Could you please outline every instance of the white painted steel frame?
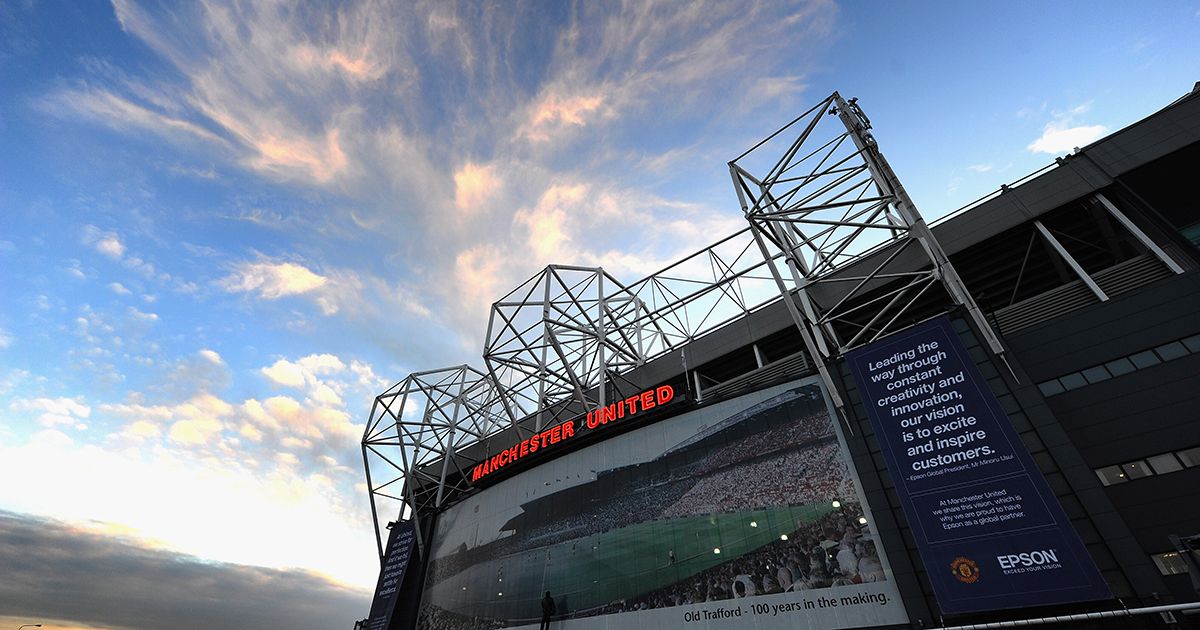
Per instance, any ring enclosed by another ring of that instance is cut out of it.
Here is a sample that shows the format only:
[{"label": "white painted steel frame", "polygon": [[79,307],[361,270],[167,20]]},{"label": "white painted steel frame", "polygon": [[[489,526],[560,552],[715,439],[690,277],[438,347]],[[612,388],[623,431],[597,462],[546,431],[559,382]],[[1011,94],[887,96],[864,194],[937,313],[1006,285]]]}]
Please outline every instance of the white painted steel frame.
[{"label": "white painted steel frame", "polygon": [[[962,307],[979,328],[991,350],[1002,355],[1002,345],[870,134],[871,123],[853,98],[847,102],[836,92],[729,163],[730,174],[743,212],[769,266],[788,307],[839,410],[844,407],[829,371],[832,360],[849,350],[874,341],[909,323],[905,315],[930,288],[940,285],[952,304]],[[825,123],[827,116],[836,116],[839,123]]]}]

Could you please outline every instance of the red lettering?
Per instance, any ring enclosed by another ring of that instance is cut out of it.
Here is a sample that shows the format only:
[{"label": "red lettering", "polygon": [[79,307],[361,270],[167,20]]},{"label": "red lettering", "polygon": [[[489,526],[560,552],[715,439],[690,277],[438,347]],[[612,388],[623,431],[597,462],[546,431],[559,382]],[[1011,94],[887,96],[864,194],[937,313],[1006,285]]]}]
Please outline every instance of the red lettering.
[{"label": "red lettering", "polygon": [[472,477],[472,482],[477,481],[480,477],[484,475],[483,468],[484,468],[482,464],[476,466],[473,470]]},{"label": "red lettering", "polygon": [[539,447],[539,444],[536,436],[529,438],[529,452],[531,453],[536,452]]},{"label": "red lettering", "polygon": [[540,438],[542,447],[547,446],[547,440],[549,436],[550,431],[541,432],[538,437]]},{"label": "red lettering", "polygon": [[673,399],[674,396],[674,392],[672,387],[668,385],[664,385],[657,388],[656,392],[657,396],[657,404],[661,405],[666,403]]},{"label": "red lettering", "polygon": [[525,456],[529,451],[529,440],[525,439],[520,444],[520,456]]},{"label": "red lettering", "polygon": [[554,444],[560,441],[561,437],[561,425],[551,428],[549,439],[551,444]]},{"label": "red lettering", "polygon": [[595,411],[588,411],[586,420],[585,424],[588,429],[594,429],[599,425],[599,420]]},{"label": "red lettering", "polygon": [[509,456],[508,458],[510,462],[515,461],[518,457],[519,448],[519,444],[515,444],[508,449]]},{"label": "red lettering", "polygon": [[616,405],[613,403],[597,411],[601,414],[600,424],[605,424],[610,421],[614,421],[617,419],[616,412]]},{"label": "red lettering", "polygon": [[640,398],[642,405],[643,410],[651,409],[651,408],[655,407],[657,403],[654,400],[654,391],[647,391],[641,394]]},{"label": "red lettering", "polygon": [[637,405],[636,403],[639,401],[640,397],[636,395],[629,398],[625,399],[624,403],[625,403],[629,410],[630,416],[638,412]]},{"label": "red lettering", "polygon": [[497,456],[500,466],[506,465],[508,462],[508,453],[507,449],[501,451]]},{"label": "red lettering", "polygon": [[562,429],[562,438],[565,439],[573,437],[575,428],[574,423],[569,421],[561,425]]}]

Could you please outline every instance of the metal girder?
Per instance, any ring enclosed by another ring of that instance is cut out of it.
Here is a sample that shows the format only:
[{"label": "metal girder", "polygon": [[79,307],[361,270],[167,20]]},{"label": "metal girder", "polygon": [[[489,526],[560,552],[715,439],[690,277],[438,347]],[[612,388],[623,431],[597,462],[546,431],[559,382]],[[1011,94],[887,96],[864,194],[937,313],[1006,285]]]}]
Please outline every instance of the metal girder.
[{"label": "metal girder", "polygon": [[414,373],[376,397],[361,442],[368,489],[379,554],[383,555],[383,541],[387,538],[380,526],[399,517],[419,519],[426,511],[440,507],[452,493],[466,490],[466,477],[462,472],[472,463],[459,455],[460,450],[508,424],[499,403],[499,394],[490,376],[468,365],[459,366]]},{"label": "metal girder", "polygon": [[503,407],[519,433],[527,429],[517,422],[531,415],[535,420],[531,431],[582,412],[585,407],[604,404],[606,373],[610,370],[622,371],[645,363],[647,347],[657,333],[640,325],[645,322],[643,304],[618,281],[602,269],[551,265],[496,302],[491,309],[483,356],[489,374],[501,389]]},{"label": "metal girder", "polygon": [[842,406],[828,369],[832,359],[856,347],[869,343],[909,323],[905,316],[931,288],[940,287],[949,303],[962,307],[975,322],[993,351],[1002,355],[1002,345],[876,144],[869,121],[854,99],[846,101],[835,92],[728,164],[739,203],[792,315],[838,407]]}]

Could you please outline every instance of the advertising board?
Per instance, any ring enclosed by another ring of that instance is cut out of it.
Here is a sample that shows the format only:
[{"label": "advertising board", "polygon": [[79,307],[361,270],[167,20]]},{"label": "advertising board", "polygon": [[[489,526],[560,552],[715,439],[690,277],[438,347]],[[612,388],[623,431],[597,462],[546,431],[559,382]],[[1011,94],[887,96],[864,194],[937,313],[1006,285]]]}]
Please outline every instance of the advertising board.
[{"label": "advertising board", "polygon": [[872,422],[940,606],[944,613],[960,613],[1110,598],[1109,591],[1058,502],[947,317],[943,316],[847,354],[847,359]]},{"label": "advertising board", "polygon": [[369,616],[364,627],[368,630],[388,630],[397,605],[398,594],[406,573],[415,542],[415,528],[412,520],[396,522],[391,529]]}]

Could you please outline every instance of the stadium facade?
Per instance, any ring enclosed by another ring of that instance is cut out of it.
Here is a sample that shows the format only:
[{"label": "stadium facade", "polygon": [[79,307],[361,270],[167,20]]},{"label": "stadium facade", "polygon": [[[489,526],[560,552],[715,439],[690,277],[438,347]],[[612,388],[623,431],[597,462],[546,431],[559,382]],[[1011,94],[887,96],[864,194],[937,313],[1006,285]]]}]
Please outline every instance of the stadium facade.
[{"label": "stadium facade", "polygon": [[494,304],[481,369],[465,365],[416,373],[376,398],[362,449],[383,568],[369,628],[534,628],[547,590],[555,602],[554,627],[903,628],[1036,623],[1062,627],[1196,627],[1200,520],[1200,213],[1190,181],[1200,166],[1200,88],[1196,90],[1161,110],[926,227],[876,146],[865,113],[836,93],[729,165],[748,228],[631,285],[594,268],[550,266]]}]

